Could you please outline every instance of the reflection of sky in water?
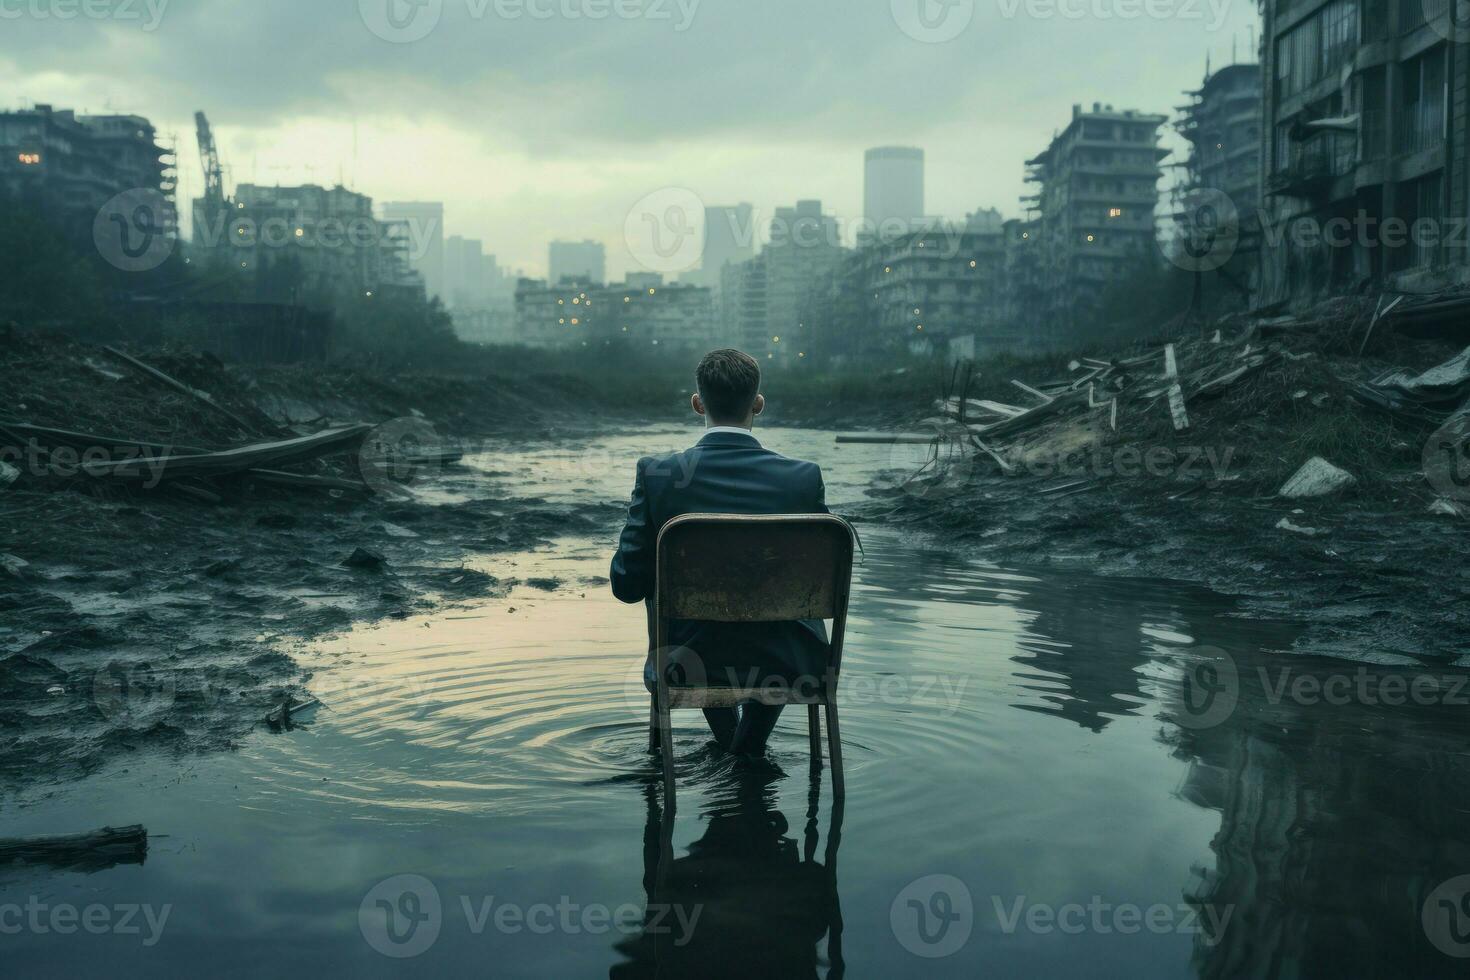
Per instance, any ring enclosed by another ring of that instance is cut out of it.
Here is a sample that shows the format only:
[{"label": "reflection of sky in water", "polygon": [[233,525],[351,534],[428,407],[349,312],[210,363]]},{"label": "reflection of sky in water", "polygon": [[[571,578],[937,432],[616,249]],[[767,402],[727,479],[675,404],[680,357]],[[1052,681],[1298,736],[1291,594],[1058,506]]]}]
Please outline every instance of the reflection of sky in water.
[{"label": "reflection of sky in water", "polygon": [[[848,789],[835,890],[846,926],[839,946],[791,908],[791,895],[810,895],[812,862],[801,862],[810,792],[803,716],[789,710],[773,745],[785,778],[755,784],[706,751],[696,714],[677,716],[682,808],[674,829],[675,885],[710,900],[739,895],[744,914],[715,906],[697,953],[733,969],[752,949],[820,964],[839,952],[855,976],[1233,976],[1313,959],[1364,966],[1425,956],[1412,901],[1419,882],[1449,878],[1469,801],[1461,719],[1354,708],[1323,710],[1272,702],[1255,678],[1261,650],[1287,646],[1287,628],[1236,617],[1226,603],[1172,586],[993,568],[873,527],[856,577],[842,694]],[[285,735],[251,734],[234,754],[174,761],[151,757],[6,809],[6,836],[67,832],[142,821],[155,836],[147,864],[89,875],[0,873],[0,906],[34,895],[47,902],[173,904],[163,943],[143,950],[136,936],[0,936],[15,975],[105,970],[110,976],[172,975],[209,961],[222,973],[290,970],[382,975],[596,976],[647,951],[613,933],[472,932],[459,899],[643,906],[646,838],[646,701],[638,681],[643,613],[615,602],[602,583],[615,529],[604,539],[569,539],[531,554],[485,556],[476,564],[505,579],[559,578],[551,591],[520,584],[507,598],[361,629],[296,651],[325,705],[311,726]],[[635,457],[686,443],[690,430],[669,429],[477,454],[469,460],[499,492],[565,502],[625,498]],[[1005,932],[995,910],[1025,902],[1178,906],[1196,895],[1235,906],[1225,942],[1210,948],[1188,933]],[[402,872],[432,879],[447,911],[438,942],[421,958],[396,963],[372,951],[358,930],[358,905],[373,884]],[[915,959],[890,926],[892,902],[913,879],[939,872],[964,881],[975,899],[975,931],[963,950],[941,961]],[[832,447],[830,434],[777,429],[760,433],[773,448],[822,460],[838,509],[891,463],[888,447]],[[1181,675],[1205,643],[1228,652],[1238,669],[1239,708],[1212,729],[1179,726]],[[833,814],[824,773],[814,827],[824,836]]]}]

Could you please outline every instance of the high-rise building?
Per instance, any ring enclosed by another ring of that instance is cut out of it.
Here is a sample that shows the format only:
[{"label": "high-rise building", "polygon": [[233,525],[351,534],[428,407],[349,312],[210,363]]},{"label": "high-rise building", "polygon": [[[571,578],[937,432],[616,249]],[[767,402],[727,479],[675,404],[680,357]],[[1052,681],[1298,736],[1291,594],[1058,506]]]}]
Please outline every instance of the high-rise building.
[{"label": "high-rise building", "polygon": [[731,206],[705,207],[705,243],[700,267],[682,275],[680,280],[717,289],[721,284],[722,270],[726,264],[743,262],[755,256],[756,233],[753,207],[746,202]]},{"label": "high-rise building", "polygon": [[1261,133],[1264,205],[1258,304],[1310,300],[1319,295],[1356,289],[1367,282],[1419,291],[1436,288],[1435,278],[1467,278],[1463,217],[1470,212],[1466,135],[1470,61],[1464,53],[1465,20],[1454,3],[1432,0],[1386,3],[1381,0],[1306,0],[1300,3],[1263,4],[1262,72],[1264,91]]},{"label": "high-rise building", "polygon": [[43,210],[68,235],[90,241],[94,220],[110,198],[128,191],[156,191],[165,202],[161,213],[151,217],[162,234],[173,236],[177,231],[175,161],[173,151],[161,143],[151,122],[139,116],[77,116],[72,110],[57,110],[49,105],[36,105],[33,109],[0,113],[0,192]]},{"label": "high-rise building", "polygon": [[1089,113],[1074,104],[1071,121],[1040,154],[1028,161],[1027,180],[1041,184],[1038,193],[1025,199],[1037,228],[1047,299],[1046,325],[1058,331],[1072,332],[1086,323],[1106,286],[1161,260],[1155,221],[1161,160],[1169,152],[1158,146],[1159,130],[1167,118],[1094,103]]},{"label": "high-rise building", "polygon": [[207,258],[222,264],[254,283],[255,297],[273,302],[326,306],[350,297],[374,296],[388,289],[406,289],[418,294],[423,289],[421,279],[408,268],[406,231],[399,222],[376,220],[371,198],[339,186],[327,188],[316,185],[264,186],[245,183],[236,188],[229,224],[200,245],[209,247]]},{"label": "high-rise building", "polygon": [[564,280],[583,280],[599,285],[606,282],[606,262],[605,247],[601,242],[585,240],[580,242],[555,241],[550,244],[548,268],[550,283],[554,285]]},{"label": "high-rise building", "polygon": [[866,238],[876,235],[886,238],[895,238],[917,230],[925,215],[924,151],[918,148],[904,147],[880,147],[867,150],[865,157],[864,221],[861,235]]},{"label": "high-rise building", "polygon": [[407,230],[409,249],[408,258],[410,267],[422,277],[429,298],[437,297],[447,302],[445,278],[444,205],[437,202],[387,202],[382,205],[383,220],[398,223]]},{"label": "high-rise building", "polygon": [[769,241],[759,259],[765,265],[766,329],[763,335],[746,335],[743,348],[755,357],[790,359],[801,353],[804,344],[811,335],[802,313],[809,308],[809,297],[831,278],[846,252],[840,241],[840,229],[835,217],[823,214],[820,200],[804,200],[789,208],[777,208],[771,226]]},{"label": "high-rise building", "polygon": [[469,239],[455,235],[445,240],[445,305],[451,308],[476,309],[483,307],[485,300],[484,264],[482,242],[477,239]]},{"label": "high-rise building", "polygon": [[1175,187],[1175,216],[1179,223],[1179,237],[1172,247],[1194,249],[1200,257],[1219,240],[1219,247],[1233,249],[1219,275],[1232,286],[1238,306],[1248,302],[1256,278],[1259,255],[1261,193],[1260,164],[1261,73],[1259,64],[1233,64],[1207,75],[1199,89],[1185,93],[1193,99],[1184,109],[1176,127],[1192,147],[1184,165],[1184,179]]}]

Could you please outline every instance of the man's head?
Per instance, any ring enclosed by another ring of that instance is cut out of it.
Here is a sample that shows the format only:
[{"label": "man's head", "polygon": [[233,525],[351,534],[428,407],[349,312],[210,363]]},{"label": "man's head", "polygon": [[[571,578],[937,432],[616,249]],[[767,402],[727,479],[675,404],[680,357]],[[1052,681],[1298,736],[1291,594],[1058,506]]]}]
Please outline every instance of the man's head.
[{"label": "man's head", "polygon": [[710,352],[701,360],[696,372],[697,393],[691,399],[693,410],[711,426],[723,425],[751,428],[754,418],[764,410],[764,397],[759,393],[761,374],[758,362],[748,354],[734,349],[721,349]]}]

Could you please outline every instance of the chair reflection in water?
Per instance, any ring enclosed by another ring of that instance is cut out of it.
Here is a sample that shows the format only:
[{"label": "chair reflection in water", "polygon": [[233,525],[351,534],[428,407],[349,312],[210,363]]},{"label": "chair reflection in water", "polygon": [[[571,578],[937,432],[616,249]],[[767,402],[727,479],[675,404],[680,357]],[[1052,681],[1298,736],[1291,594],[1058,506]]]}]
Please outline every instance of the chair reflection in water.
[{"label": "chair reflection in water", "polygon": [[[849,600],[853,551],[853,530],[845,520],[829,514],[771,515],[686,514],[668,521],[657,536],[656,581],[652,608],[655,681],[650,713],[650,746],[661,752],[666,810],[673,814],[676,798],[671,710],[725,708],[753,702],[769,705],[807,704],[810,747],[813,768],[821,766],[820,714],[825,709],[835,797],[841,799],[845,792],[836,694]],[[756,679],[746,686],[680,686],[669,683],[670,623],[675,620],[733,623],[762,623],[832,619],[829,659],[821,677]]]},{"label": "chair reflection in water", "polygon": [[[844,975],[843,924],[836,876],[844,803],[834,798],[824,850],[818,860],[821,773],[812,768],[804,831],[800,842],[787,836],[788,823],[776,805],[776,787],[782,776],[776,769],[731,771],[712,787],[704,814],[707,826],[702,836],[689,845],[687,856],[673,860],[674,814],[661,809],[657,787],[646,785],[647,820],[643,839],[646,910],[642,932],[615,945],[627,960],[611,968],[610,980],[631,980],[648,977],[750,978],[827,977],[836,980]],[[826,937],[825,957],[819,946]],[[826,974],[818,973],[825,958]]]}]

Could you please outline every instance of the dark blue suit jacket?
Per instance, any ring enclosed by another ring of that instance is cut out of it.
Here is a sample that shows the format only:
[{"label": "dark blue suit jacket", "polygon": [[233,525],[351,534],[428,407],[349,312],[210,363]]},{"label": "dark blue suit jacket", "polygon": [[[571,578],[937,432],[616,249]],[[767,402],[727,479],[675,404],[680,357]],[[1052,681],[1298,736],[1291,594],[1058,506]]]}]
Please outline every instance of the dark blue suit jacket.
[{"label": "dark blue suit jacket", "polygon": [[[821,470],[815,463],[786,458],[762,447],[753,435],[712,431],[689,450],[667,456],[640,458],[626,524],[609,572],[614,593],[624,603],[648,602],[650,610],[655,591],[656,542],[660,530],[668,520],[687,513],[760,514],[828,513]],[[824,676],[828,649],[825,626],[820,620],[779,623],[721,623],[673,620],[670,625],[670,645],[689,649],[698,655],[707,683],[720,686],[747,683],[751,669],[758,670],[757,683],[775,675],[787,681]]]}]

